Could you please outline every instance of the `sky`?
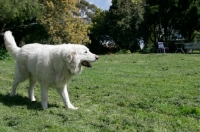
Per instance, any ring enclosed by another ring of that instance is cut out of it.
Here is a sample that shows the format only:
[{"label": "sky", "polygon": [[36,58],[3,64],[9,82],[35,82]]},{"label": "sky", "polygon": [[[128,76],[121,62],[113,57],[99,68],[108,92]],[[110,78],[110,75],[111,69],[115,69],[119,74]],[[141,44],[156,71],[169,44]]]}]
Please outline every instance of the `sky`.
[{"label": "sky", "polygon": [[111,1],[113,0],[87,0],[88,2],[95,5],[99,8],[100,8],[104,10],[109,10],[110,5],[111,7]]}]

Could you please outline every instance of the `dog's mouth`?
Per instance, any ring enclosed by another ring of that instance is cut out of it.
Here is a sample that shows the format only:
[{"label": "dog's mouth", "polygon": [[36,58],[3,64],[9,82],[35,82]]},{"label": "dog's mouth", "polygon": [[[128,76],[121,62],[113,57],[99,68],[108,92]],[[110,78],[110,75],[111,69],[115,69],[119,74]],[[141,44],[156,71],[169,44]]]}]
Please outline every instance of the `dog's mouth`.
[{"label": "dog's mouth", "polygon": [[92,65],[87,61],[83,61],[81,64],[86,67],[92,67]]}]

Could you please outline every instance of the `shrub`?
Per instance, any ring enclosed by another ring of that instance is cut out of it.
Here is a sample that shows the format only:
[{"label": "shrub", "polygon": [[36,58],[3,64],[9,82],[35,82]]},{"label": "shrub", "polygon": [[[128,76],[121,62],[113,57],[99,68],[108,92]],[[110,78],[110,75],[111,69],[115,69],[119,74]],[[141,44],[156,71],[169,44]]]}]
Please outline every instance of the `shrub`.
[{"label": "shrub", "polygon": [[147,44],[141,52],[142,53],[154,53],[156,51],[156,47],[152,44]]},{"label": "shrub", "polygon": [[120,54],[131,54],[131,51],[130,50],[122,49],[117,52],[115,53]]},{"label": "shrub", "polygon": [[6,50],[4,49],[0,49],[0,60],[3,60],[11,58],[10,57],[10,56]]}]

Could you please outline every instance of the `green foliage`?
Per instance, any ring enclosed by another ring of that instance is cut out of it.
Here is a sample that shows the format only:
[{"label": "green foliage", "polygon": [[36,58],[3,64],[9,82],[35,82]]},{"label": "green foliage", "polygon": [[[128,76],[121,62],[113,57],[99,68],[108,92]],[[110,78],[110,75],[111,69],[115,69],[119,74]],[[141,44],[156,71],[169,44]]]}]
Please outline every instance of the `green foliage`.
[{"label": "green foliage", "polygon": [[0,6],[1,4],[0,13],[0,20],[5,22],[12,21],[19,21],[23,22],[24,20],[31,19],[39,15],[42,12],[38,12],[41,8],[41,6],[38,0],[33,0],[35,1],[29,0],[0,0]]},{"label": "green foliage", "polygon": [[177,2],[176,0],[168,1],[166,0],[162,1],[158,1],[148,0],[147,2],[146,0],[144,19],[144,21],[141,26],[141,34],[145,40],[145,42],[150,41],[148,40],[152,41],[149,43],[153,43],[156,47],[157,46],[157,42],[162,40],[163,41],[168,41],[170,38],[170,36],[174,29],[177,19]]},{"label": "green foliage", "polygon": [[100,9],[97,10],[93,18],[92,19],[92,23],[90,27],[89,26],[90,31],[89,35],[92,43],[89,47],[94,51],[98,53],[103,53],[109,51],[113,52],[113,48],[111,51],[108,47],[105,51],[105,48],[101,46],[103,45],[101,44],[115,44],[115,46],[114,51],[124,49],[132,51],[137,49],[137,43],[136,43],[138,35],[137,33],[138,29],[139,23],[141,23],[143,16],[143,8],[141,8],[143,2],[140,0],[113,0],[109,11],[103,11]]},{"label": "green foliage", "polygon": [[188,41],[193,41],[195,36],[195,30],[198,31],[200,30],[199,21],[200,23],[200,1],[198,0],[190,0],[184,1],[186,0],[165,0],[159,1],[151,0],[147,0],[145,6],[144,22],[140,26],[140,34],[144,39],[146,44],[150,39],[152,41],[149,43],[154,43],[155,46],[157,46],[157,42],[160,41],[171,41],[173,36],[175,35],[176,31],[180,32],[183,37]]},{"label": "green foliage", "polygon": [[10,59],[10,55],[9,54],[5,49],[0,49],[0,60],[5,60]]},{"label": "green foliage", "polygon": [[[7,26],[11,28],[19,26],[17,25],[23,26],[21,25],[25,23],[24,22],[28,20],[32,20],[33,18],[38,17],[41,13],[42,7],[38,0],[33,0],[35,1],[29,0],[0,0],[0,6],[1,4],[0,13],[0,34],[6,27]],[[10,24],[12,25],[9,25]]]},{"label": "green foliage", "polygon": [[70,2],[67,0],[46,0],[48,1],[43,1],[43,5],[44,5],[46,10],[43,15],[39,20],[39,21],[45,28],[48,33],[49,37],[48,39],[48,43],[56,44],[67,43],[75,43],[84,44],[89,43],[89,39],[87,35],[88,34],[88,30],[87,29],[88,25],[84,23],[83,19],[79,18],[79,16],[77,16],[77,12],[80,10],[76,7],[77,1],[78,0],[71,0]]},{"label": "green foliage", "polygon": [[[22,42],[24,37],[26,37],[26,35],[32,35],[33,38],[34,36],[34,41],[40,42],[41,40],[38,36],[43,36],[43,34],[47,34],[45,32],[41,32],[39,24],[37,20],[41,15],[43,11],[43,7],[39,1],[37,0],[0,0],[0,34],[7,30],[11,30],[13,33],[15,37],[17,44],[17,45],[22,46]],[[37,37],[36,38],[33,34],[37,32]]]},{"label": "green foliage", "polygon": [[130,0],[113,0],[112,3],[112,7],[111,5],[109,12],[110,10],[109,23],[111,27],[110,32],[110,33],[114,41],[120,48],[125,49],[133,50],[134,48],[134,43],[137,39],[137,33],[139,24],[142,22],[143,18],[143,7],[142,9],[143,2],[138,0],[137,2],[134,2]]},{"label": "green foliage", "polygon": [[90,23],[92,18],[94,17],[94,15],[98,8],[93,4],[90,4],[88,1],[84,0],[80,0],[79,3],[76,4],[76,6],[79,10],[79,15],[82,16],[80,17],[85,19],[83,20],[87,23]]},{"label": "green foliage", "polygon": [[[142,1],[144,0],[112,0],[112,5],[108,11],[104,11],[98,8],[94,5],[85,0],[45,0],[47,1],[39,0],[0,0],[0,34],[6,30],[12,30],[18,45],[23,41],[28,42],[53,43],[77,43],[88,44],[91,49],[97,53],[113,52],[115,50],[126,49],[132,52],[138,50],[137,43],[138,38],[143,37],[145,44],[154,44],[154,46],[148,46],[143,51],[148,54],[153,48],[157,46],[157,41],[161,40],[164,41],[172,41],[175,31],[179,31],[187,41],[198,41],[198,32],[200,29],[200,0],[164,0],[160,1],[150,0]],[[114,50],[102,45],[102,44],[115,43]]]},{"label": "green foliage", "polygon": [[131,51],[129,50],[124,49],[120,49],[117,53],[116,51],[116,54],[131,54]]},{"label": "green foliage", "polygon": [[180,4],[179,6],[179,10],[182,11],[178,14],[182,16],[181,17],[180,16],[178,20],[178,24],[177,26],[181,32],[181,33],[188,41],[192,41],[194,39],[195,35],[195,30],[199,31],[200,29],[200,1],[198,0],[190,0],[192,1],[188,1],[187,0],[188,4],[187,6],[184,1],[180,1],[179,4]]},{"label": "green foliage", "polygon": [[146,44],[144,48],[141,52],[142,53],[155,53],[157,49],[158,48],[153,45],[155,44]]},{"label": "green foliage", "polygon": [[195,30],[193,34],[193,38],[192,42],[198,42],[200,38],[200,32]]},{"label": "green foliage", "polygon": [[110,27],[109,22],[108,24],[109,18],[109,13],[108,11],[104,11],[101,9],[97,9],[97,11],[95,13],[93,18],[92,19],[92,23],[90,27],[89,28],[90,32],[89,35],[91,42],[91,44],[89,46],[92,52],[99,54],[106,53],[107,51],[107,49],[103,47],[103,44],[109,43],[113,41],[112,38],[109,33]]}]

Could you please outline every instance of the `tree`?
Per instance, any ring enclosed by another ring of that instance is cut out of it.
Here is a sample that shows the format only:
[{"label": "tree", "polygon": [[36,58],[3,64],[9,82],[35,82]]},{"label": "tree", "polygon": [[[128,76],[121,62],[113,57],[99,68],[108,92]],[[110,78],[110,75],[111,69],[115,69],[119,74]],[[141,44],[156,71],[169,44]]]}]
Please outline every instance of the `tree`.
[{"label": "tree", "polygon": [[135,49],[136,43],[138,38],[137,37],[137,33],[139,26],[143,19],[143,2],[140,0],[112,0],[112,5],[109,10],[110,14],[110,19],[109,17],[111,29],[110,30],[110,34],[112,37],[115,43],[122,49],[136,50]]},{"label": "tree", "polygon": [[140,28],[141,28],[141,35],[142,33],[146,43],[151,43],[153,42],[155,47],[157,47],[157,42],[159,41],[163,41],[167,42],[174,38],[173,37],[175,32],[176,31],[180,31],[180,32],[184,37],[186,39],[192,42],[195,31],[199,31],[200,27],[199,28],[200,18],[200,1],[198,0],[164,0],[160,1],[150,0],[146,0],[145,12],[144,17],[144,21]]},{"label": "tree", "polygon": [[0,33],[2,33],[2,32],[8,24],[13,22],[17,23],[22,24],[24,21],[33,19],[41,14],[37,11],[39,11],[43,8],[42,7],[38,1],[38,0],[33,1],[31,0],[21,0],[20,2],[16,0],[10,0],[4,1],[6,0],[0,0],[0,6],[1,4],[0,13]]},{"label": "tree", "polygon": [[143,34],[143,38],[144,38],[146,43],[154,43],[154,46],[157,47],[157,42],[160,41],[167,41],[171,38],[172,34],[175,29],[174,26],[176,23],[178,18],[177,11],[177,4],[178,6],[177,0],[166,0],[160,1],[150,0],[146,0],[145,11],[144,17],[144,21],[141,26],[141,34]]},{"label": "tree", "polygon": [[77,16],[78,12],[78,8],[76,7],[77,1],[78,0],[45,0],[47,1],[43,1],[43,5],[44,5],[46,10],[43,16],[40,20],[40,22],[46,29],[49,35],[48,43],[80,43],[85,44],[89,42],[89,39],[87,35],[88,31],[87,28],[88,26],[84,23],[82,19]]},{"label": "tree", "polygon": [[199,31],[200,29],[200,0],[179,0],[179,5],[178,3],[179,14],[180,18],[179,18],[177,23],[176,28],[179,29],[181,34],[190,42],[194,40],[195,35],[195,31]]},{"label": "tree", "polygon": [[43,9],[41,4],[40,4],[38,0],[33,0],[35,1],[29,0],[21,0],[20,2],[16,0],[0,0],[0,6],[1,4],[0,11],[0,34],[6,30],[12,30],[14,33],[18,44],[21,40],[25,33],[29,33],[26,31],[26,28],[35,26],[38,24],[36,20],[37,17],[39,17]]},{"label": "tree", "polygon": [[76,4],[76,6],[79,10],[79,16],[84,19],[84,20],[86,23],[90,23],[92,19],[94,16],[94,15],[98,8],[93,4],[91,4],[85,0],[80,0],[80,2]]},{"label": "tree", "polygon": [[106,51],[106,50],[103,46],[103,44],[108,43],[112,43],[113,39],[110,36],[109,32],[110,28],[109,21],[109,13],[108,11],[104,11],[101,9],[97,9],[97,11],[95,13],[94,17],[92,19],[92,23],[90,27],[89,28],[90,32],[89,34],[91,42],[91,44],[89,46],[91,50],[92,51],[99,54],[107,52]]}]

